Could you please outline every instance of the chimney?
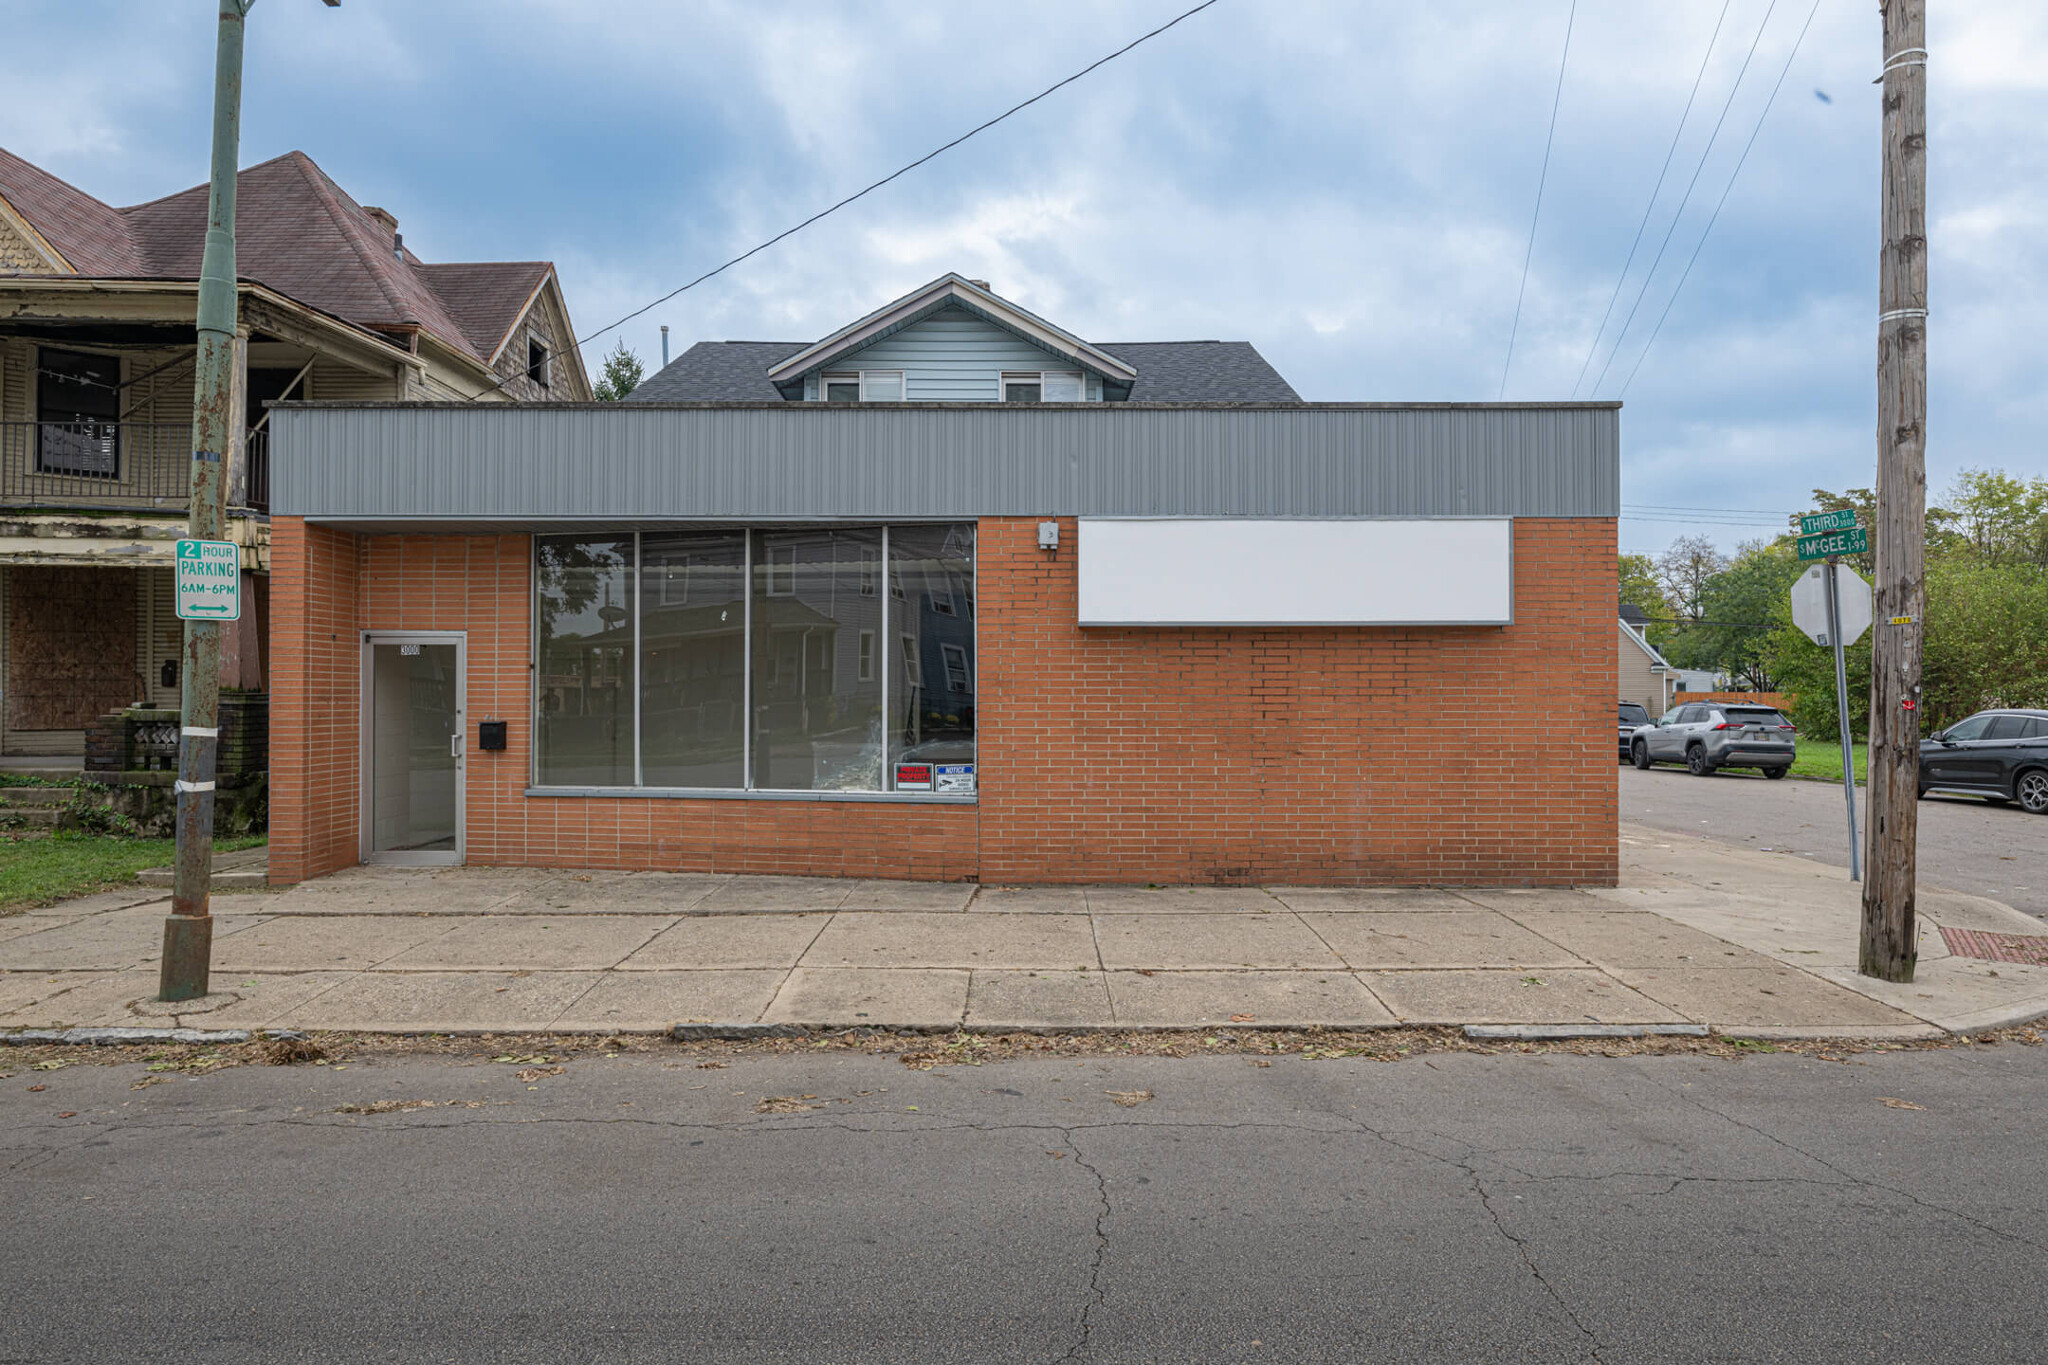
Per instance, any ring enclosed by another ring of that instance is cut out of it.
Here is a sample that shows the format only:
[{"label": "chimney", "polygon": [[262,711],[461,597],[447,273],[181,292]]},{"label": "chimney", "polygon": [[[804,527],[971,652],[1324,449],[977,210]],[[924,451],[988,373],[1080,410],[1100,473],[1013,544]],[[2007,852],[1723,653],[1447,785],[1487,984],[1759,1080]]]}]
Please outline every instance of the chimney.
[{"label": "chimney", "polygon": [[988,281],[976,279],[967,279],[968,283],[981,289],[988,292],[993,292]]},{"label": "chimney", "polygon": [[382,207],[364,206],[364,212],[377,222],[386,231],[395,235],[397,230],[397,221],[392,214]]}]

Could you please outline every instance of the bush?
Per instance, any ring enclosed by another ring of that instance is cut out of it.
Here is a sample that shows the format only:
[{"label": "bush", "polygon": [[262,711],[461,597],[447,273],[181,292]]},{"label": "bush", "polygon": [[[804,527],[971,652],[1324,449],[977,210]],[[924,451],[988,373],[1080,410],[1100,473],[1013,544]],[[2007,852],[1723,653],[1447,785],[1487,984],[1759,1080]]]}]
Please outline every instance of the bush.
[{"label": "bush", "polygon": [[[1951,724],[1977,711],[1996,706],[2048,707],[2048,572],[2035,565],[1988,566],[1968,560],[1953,559],[1929,564],[1923,664],[1923,734]],[[1789,601],[1780,601],[1774,609],[1779,619],[1768,643],[1781,689],[1797,695],[1792,717],[1804,737],[1833,741],[1838,737],[1832,651],[1816,645],[1790,623]],[[1851,731],[1857,737],[1867,736],[1871,657],[1874,628],[1845,652]]]}]

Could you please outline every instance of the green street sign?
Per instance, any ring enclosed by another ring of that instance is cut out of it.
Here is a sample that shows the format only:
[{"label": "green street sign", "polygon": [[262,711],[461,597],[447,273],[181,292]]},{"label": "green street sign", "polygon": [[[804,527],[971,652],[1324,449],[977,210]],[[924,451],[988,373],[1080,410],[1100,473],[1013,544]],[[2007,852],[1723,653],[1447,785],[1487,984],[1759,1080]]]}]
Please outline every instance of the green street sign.
[{"label": "green street sign", "polygon": [[239,620],[240,551],[232,542],[180,538],[176,547],[176,614],[180,619]]},{"label": "green street sign", "polygon": [[1826,534],[1802,535],[1798,541],[1798,555],[1801,560],[1816,560],[1836,556],[1867,553],[1869,547],[1868,534],[1864,529],[1852,526],[1847,529]]},{"label": "green street sign", "polygon": [[1815,535],[1828,532],[1855,529],[1857,525],[1857,514],[1854,508],[1845,508],[1829,512],[1814,514],[1805,514],[1800,517],[1800,531],[1802,535]]}]

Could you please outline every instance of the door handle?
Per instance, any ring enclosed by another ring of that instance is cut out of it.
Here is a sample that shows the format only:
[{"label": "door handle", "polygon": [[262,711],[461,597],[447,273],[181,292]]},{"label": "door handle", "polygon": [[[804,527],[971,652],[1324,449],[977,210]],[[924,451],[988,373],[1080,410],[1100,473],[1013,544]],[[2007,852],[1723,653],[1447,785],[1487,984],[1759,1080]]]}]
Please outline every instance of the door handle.
[{"label": "door handle", "polygon": [[451,757],[460,759],[461,755],[461,744],[463,736],[459,730],[450,734],[449,748]]}]

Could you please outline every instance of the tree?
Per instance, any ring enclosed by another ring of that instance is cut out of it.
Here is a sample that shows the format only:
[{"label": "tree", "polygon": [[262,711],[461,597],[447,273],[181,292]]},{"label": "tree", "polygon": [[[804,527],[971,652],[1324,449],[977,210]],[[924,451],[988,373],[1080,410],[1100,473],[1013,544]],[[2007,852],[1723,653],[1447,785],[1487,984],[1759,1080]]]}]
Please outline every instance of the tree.
[{"label": "tree", "polygon": [[1675,616],[1696,621],[1703,616],[1706,588],[1710,579],[1727,568],[1729,562],[1705,535],[1680,536],[1655,562],[1656,577]]},{"label": "tree", "polygon": [[1739,688],[1775,691],[1777,667],[1770,639],[1778,619],[1777,609],[1803,568],[1782,538],[1776,541],[1754,540],[1741,544],[1737,555],[1703,580],[1690,622],[1681,628],[1665,653],[1679,667],[1727,671]]},{"label": "tree", "polygon": [[601,378],[595,387],[595,397],[601,401],[614,402],[625,399],[644,379],[645,367],[639,357],[621,340],[604,358]]},{"label": "tree", "polygon": [[1968,555],[1990,567],[2021,563],[2048,566],[2048,478],[2019,479],[1998,471],[1964,470],[1931,515],[1930,552]]},{"label": "tree", "polygon": [[1670,634],[1669,620],[1674,613],[1659,583],[1655,562],[1649,555],[1621,554],[1618,559],[1619,603],[1639,607],[1651,620],[1646,632],[1651,644],[1659,647]]}]

